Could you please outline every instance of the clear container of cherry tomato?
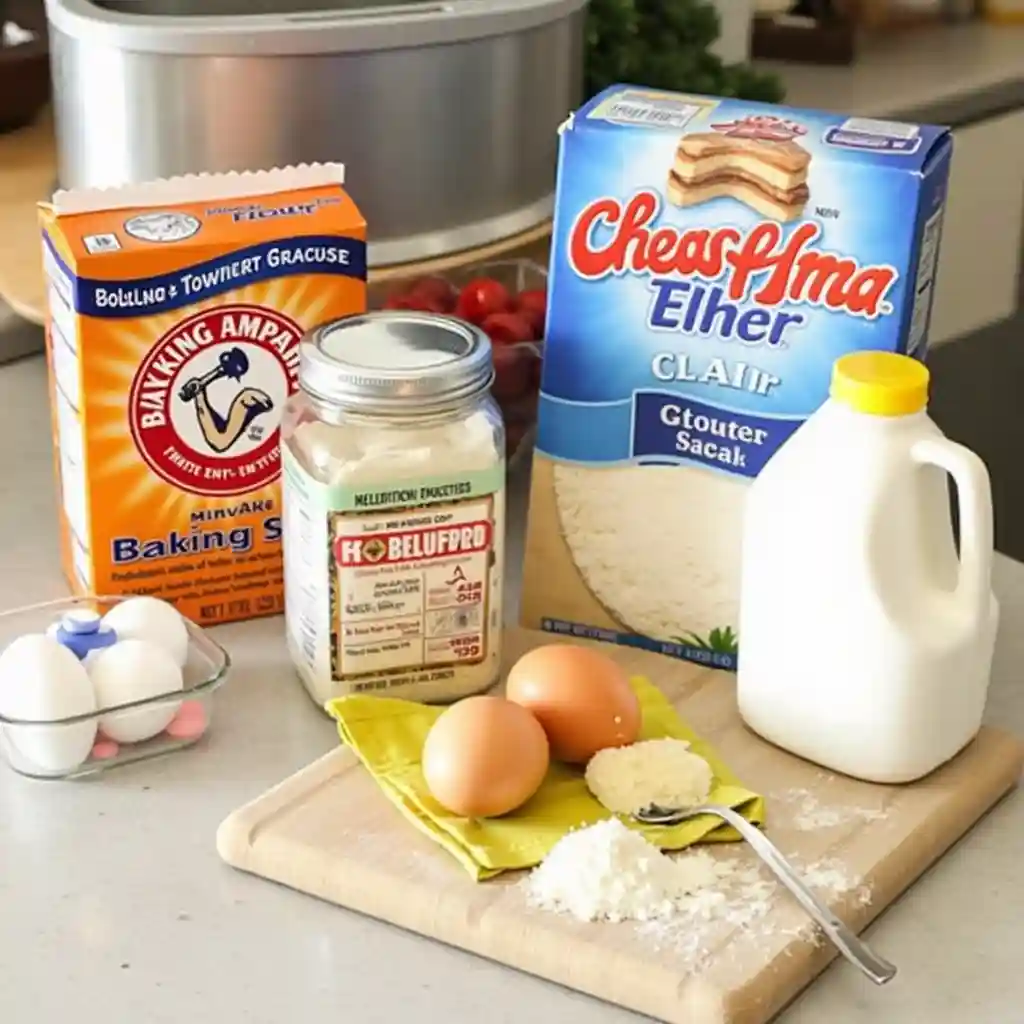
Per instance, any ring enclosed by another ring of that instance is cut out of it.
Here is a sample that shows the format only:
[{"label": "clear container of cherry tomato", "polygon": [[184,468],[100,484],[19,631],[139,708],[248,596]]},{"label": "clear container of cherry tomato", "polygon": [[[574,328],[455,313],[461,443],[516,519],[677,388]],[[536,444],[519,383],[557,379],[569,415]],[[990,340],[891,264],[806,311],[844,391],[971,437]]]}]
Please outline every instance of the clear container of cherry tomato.
[{"label": "clear container of cherry tomato", "polygon": [[476,264],[438,274],[412,275],[369,284],[369,308],[412,309],[457,316],[480,326],[491,338],[495,369],[492,392],[505,418],[509,466],[518,463],[530,450],[535,432],[546,309],[547,272],[544,267],[530,260],[520,258]]}]

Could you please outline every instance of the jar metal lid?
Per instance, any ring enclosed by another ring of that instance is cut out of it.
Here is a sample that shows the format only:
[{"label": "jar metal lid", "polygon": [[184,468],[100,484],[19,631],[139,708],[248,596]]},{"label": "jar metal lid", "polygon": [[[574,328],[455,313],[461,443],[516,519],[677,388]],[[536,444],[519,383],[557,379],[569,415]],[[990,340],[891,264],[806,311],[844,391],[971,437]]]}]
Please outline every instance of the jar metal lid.
[{"label": "jar metal lid", "polygon": [[386,310],[348,316],[313,328],[300,345],[299,386],[314,398],[362,412],[387,412],[401,415],[447,408],[487,390],[494,378],[491,344],[486,334],[473,325],[448,316],[402,310]]}]

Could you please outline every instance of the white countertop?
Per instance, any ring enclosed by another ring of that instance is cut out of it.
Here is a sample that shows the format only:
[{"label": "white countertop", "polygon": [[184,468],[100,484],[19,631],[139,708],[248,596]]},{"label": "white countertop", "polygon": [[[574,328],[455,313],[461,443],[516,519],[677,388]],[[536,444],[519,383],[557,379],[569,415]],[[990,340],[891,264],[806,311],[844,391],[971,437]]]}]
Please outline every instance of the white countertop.
[{"label": "white countertop", "polygon": [[949,24],[880,33],[863,42],[853,66],[822,66],[765,61],[756,62],[760,68],[779,72],[786,86],[786,103],[791,106],[851,111],[863,115],[912,117],[946,124],[958,121],[980,101],[980,111],[990,112],[997,93],[1007,102],[1015,96],[1017,105],[1024,103],[1024,26],[976,22],[968,24]]},{"label": "white countertop", "polygon": [[[222,627],[217,636],[232,652],[234,672],[218,695],[212,731],[198,748],[77,783],[32,782],[0,767],[0,1016],[13,1024],[321,1024],[404,1024],[405,1020],[612,1024],[632,1018],[632,1014],[234,871],[220,862],[213,846],[216,827],[230,811],[333,747],[334,728],[306,697],[286,663],[280,618]],[[1024,982],[1018,949],[1024,905],[1020,855],[1024,833],[1024,799],[1014,794],[995,811],[872,929],[872,943],[901,970],[892,985],[877,991],[845,964],[836,964],[780,1020],[785,1024],[914,1024],[1017,1024],[1024,1015]],[[31,360],[0,369],[0,481],[0,609],[66,595],[56,554],[56,527],[43,362]],[[1019,679],[1024,662],[1024,567],[1000,558],[996,577],[1004,615],[988,721],[1024,734],[1024,692]],[[518,563],[519,543],[513,539],[509,562]]]}]

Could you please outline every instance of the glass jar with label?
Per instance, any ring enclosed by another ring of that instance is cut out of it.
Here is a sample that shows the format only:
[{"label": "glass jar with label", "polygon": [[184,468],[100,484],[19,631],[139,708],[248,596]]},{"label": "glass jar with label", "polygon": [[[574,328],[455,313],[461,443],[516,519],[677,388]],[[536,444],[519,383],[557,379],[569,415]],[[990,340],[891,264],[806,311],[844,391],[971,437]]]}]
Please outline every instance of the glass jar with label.
[{"label": "glass jar with label", "polygon": [[501,652],[505,525],[505,439],[501,416],[489,393],[493,370],[490,342],[481,330],[456,319],[411,311],[383,311],[344,318],[313,330],[300,346],[299,389],[286,406],[282,424],[285,609],[288,648],[300,677],[316,703],[357,692],[429,702],[451,701],[485,690],[498,680]]}]

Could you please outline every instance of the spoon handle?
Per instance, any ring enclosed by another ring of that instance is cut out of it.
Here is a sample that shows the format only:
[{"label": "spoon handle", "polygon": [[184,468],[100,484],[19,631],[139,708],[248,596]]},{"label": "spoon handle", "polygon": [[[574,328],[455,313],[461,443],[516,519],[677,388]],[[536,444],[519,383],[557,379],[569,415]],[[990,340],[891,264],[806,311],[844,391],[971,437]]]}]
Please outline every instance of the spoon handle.
[{"label": "spoon handle", "polygon": [[[818,925],[842,955],[876,984],[881,985],[891,980],[896,974],[895,966],[873,952],[804,882],[794,867],[760,829],[750,823],[737,812],[724,806],[709,805],[692,809],[684,814],[687,818],[699,813],[712,814],[721,818],[736,830]],[[659,824],[672,824],[667,820],[662,820]]]},{"label": "spoon handle", "polygon": [[875,983],[881,985],[891,980],[896,974],[896,967],[873,952],[804,882],[798,873],[781,852],[761,831],[732,809],[724,807],[715,807],[715,812],[738,831],[804,909],[816,922],[844,957],[853,964]]}]

